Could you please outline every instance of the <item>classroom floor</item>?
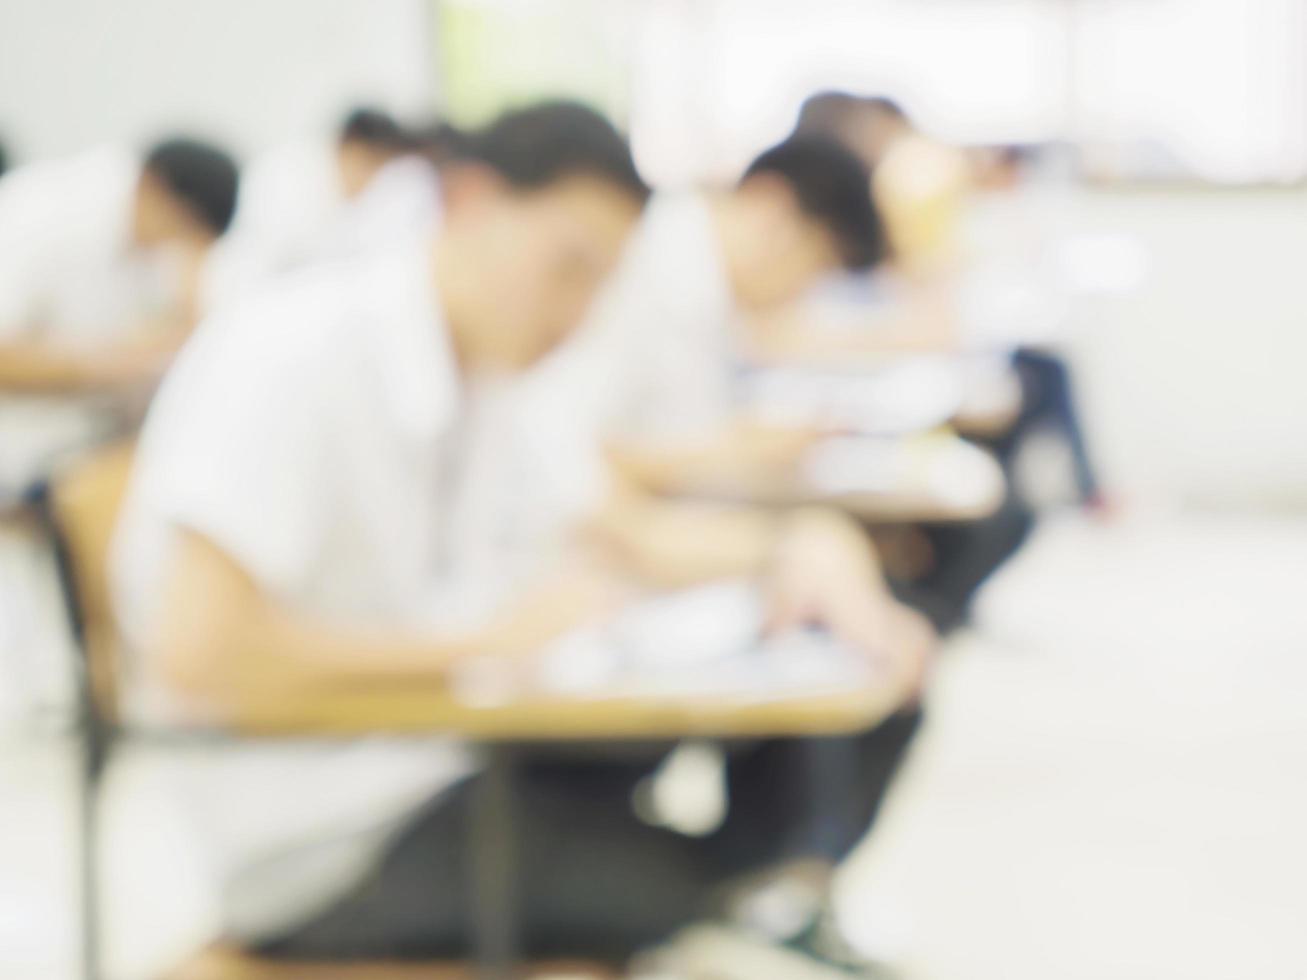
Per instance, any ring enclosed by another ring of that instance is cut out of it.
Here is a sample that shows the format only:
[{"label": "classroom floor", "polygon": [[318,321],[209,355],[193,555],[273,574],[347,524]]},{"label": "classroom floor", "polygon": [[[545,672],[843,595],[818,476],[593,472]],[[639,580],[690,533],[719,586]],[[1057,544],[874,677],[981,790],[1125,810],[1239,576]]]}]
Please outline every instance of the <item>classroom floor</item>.
[{"label": "classroom floor", "polygon": [[913,980],[1296,980],[1307,977],[1307,781],[1307,600],[1307,521],[1140,515],[1105,529],[1077,521],[1047,522],[1025,553],[984,598],[976,632],[958,640],[942,665],[930,706],[933,720],[883,822],[847,875],[849,919]]},{"label": "classroom floor", "polygon": [[[956,641],[939,668],[929,727],[875,836],[853,861],[843,881],[848,924],[912,980],[1296,980],[1307,977],[1307,837],[1307,713],[1302,706],[1307,684],[1307,519],[1141,514],[1109,528],[1069,518],[1047,522],[1017,563],[985,594],[976,628]],[[54,980],[75,975],[68,747],[11,733],[0,737],[0,978]],[[157,931],[144,921],[130,930],[142,936]]]}]

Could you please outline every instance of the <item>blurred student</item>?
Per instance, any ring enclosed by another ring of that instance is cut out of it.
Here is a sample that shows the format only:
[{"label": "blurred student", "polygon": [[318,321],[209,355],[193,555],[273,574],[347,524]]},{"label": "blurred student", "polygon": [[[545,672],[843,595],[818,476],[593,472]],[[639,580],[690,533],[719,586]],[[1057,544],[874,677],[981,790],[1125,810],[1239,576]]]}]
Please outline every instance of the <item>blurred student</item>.
[{"label": "blurred student", "polygon": [[766,476],[795,463],[816,433],[755,424],[742,418],[737,408],[736,371],[749,339],[742,332],[745,319],[787,307],[819,281],[840,270],[866,271],[883,255],[882,231],[869,195],[866,171],[852,153],[826,138],[795,138],[766,151],[751,164],[737,187],[722,193],[694,192],[660,194],[652,201],[617,276],[596,305],[581,337],[541,370],[543,376],[567,374],[576,416],[593,420],[592,443],[605,446],[622,476],[651,491],[667,491],[723,476]]},{"label": "blurred student", "polygon": [[[73,447],[114,425],[113,404],[100,397],[128,387],[156,380],[197,319],[200,283],[211,250],[232,219],[239,176],[231,157],[215,147],[179,137],[159,143],[142,156],[124,147],[103,147],[72,158],[24,166],[0,179],[0,425],[10,448],[36,440],[41,456]],[[0,463],[12,479],[33,463],[0,452]]]},{"label": "blurred student", "polygon": [[[841,271],[866,272],[884,256],[883,232],[871,198],[867,173],[854,154],[829,138],[787,139],[754,160],[737,186],[722,193],[694,192],[659,194],[651,201],[614,281],[604,291],[579,335],[538,370],[529,383],[539,386],[532,420],[547,439],[583,420],[592,426],[570,459],[578,496],[598,497],[602,528],[614,540],[639,542],[646,551],[677,551],[680,545],[651,514],[647,494],[669,495],[722,480],[738,485],[755,478],[764,484],[793,466],[820,433],[801,428],[768,426],[743,418],[734,388],[747,339],[747,318],[787,307],[826,277]],[[796,785],[782,819],[790,836],[801,836],[799,824],[843,826],[836,844],[803,870],[804,885],[822,895],[808,924],[822,918],[829,872],[870,826],[921,719],[918,710],[909,707],[856,741],[856,747],[833,743],[821,750],[789,744],[752,757],[760,768],[770,756],[772,786]],[[727,768],[728,797],[756,810],[767,807],[747,781],[762,773],[735,760]],[[888,592],[878,598],[848,599],[883,608]],[[863,535],[851,522],[844,527],[851,544]],[[854,816],[848,813],[848,787],[856,785]]]},{"label": "blurred student", "polygon": [[[906,309],[868,313],[860,335],[811,329],[822,316],[821,310],[792,311],[769,322],[764,342],[770,353],[786,353],[809,361],[871,354],[944,352],[965,355],[965,388],[976,394],[1002,387],[1004,377],[1015,377],[1019,404],[1002,433],[987,439],[1011,476],[1016,455],[1033,432],[1051,428],[1066,441],[1080,503],[1098,511],[1106,506],[1076,405],[1070,368],[1049,343],[1067,319],[1064,304],[1048,281],[1048,234],[1012,249],[1014,226],[1028,220],[1008,209],[1000,223],[991,223],[982,239],[968,243],[965,224],[976,220],[971,164],[962,152],[921,134],[901,107],[889,99],[825,91],[808,98],[801,108],[795,132],[832,136],[854,150],[872,171],[876,202],[885,216],[896,266],[913,282]],[[1013,199],[1024,188],[1014,161],[1008,161],[1006,198]],[[1033,204],[1044,222],[1057,205],[1042,194]]]},{"label": "blurred student", "polygon": [[886,221],[895,263],[914,275],[928,276],[949,270],[959,257],[961,222],[970,184],[971,169],[964,153],[922,133],[899,103],[884,97],[865,97],[839,92],[822,92],[807,99],[801,108],[796,133],[834,136],[857,153],[871,171],[876,202]]},{"label": "blurred student", "polygon": [[[561,414],[553,390],[565,390],[570,417],[592,418],[597,426],[585,446],[604,445],[607,459],[624,479],[651,492],[674,493],[717,485],[768,485],[794,468],[821,433],[806,427],[765,425],[745,417],[738,406],[738,369],[747,365],[759,338],[757,325],[791,309],[819,283],[837,274],[866,274],[878,268],[886,254],[885,234],[871,192],[867,170],[853,152],[828,136],[795,136],[757,157],[736,188],[721,194],[698,192],[660,195],[651,203],[617,277],[598,302],[583,333],[539,372],[549,393],[537,415]],[[940,628],[955,626],[970,589],[950,586],[948,599],[917,596]],[[612,497],[606,515],[615,526],[630,522]],[[578,489],[596,469],[577,462]],[[566,385],[552,379],[568,375]]]},{"label": "blurred student", "polygon": [[[461,517],[453,506],[467,445],[464,393],[485,375],[516,376],[566,337],[613,266],[649,194],[621,137],[601,117],[573,104],[547,104],[510,113],[472,139],[449,190],[447,216],[434,240],[359,264],[316,269],[203,326],[152,407],[116,548],[117,608],[135,656],[137,722],[229,725],[283,719],[290,710],[329,721],[420,693],[446,696],[451,670],[470,656],[524,654],[612,608],[612,572],[587,560],[541,570],[533,590],[505,595],[484,617],[449,608],[463,570],[451,565],[449,547]],[[223,881],[227,929],[233,941],[285,957],[458,956],[469,948],[468,808],[478,761],[465,744],[439,739],[420,743],[311,747],[233,749],[217,774],[187,763],[207,816]],[[711,886],[780,854],[785,829],[767,830],[779,807],[736,809],[726,837],[708,844],[643,824],[631,811],[630,786],[644,775],[619,766],[610,780],[544,766],[526,768],[520,788],[521,917],[529,952],[624,957],[693,917]],[[655,531],[609,542],[614,561],[658,584],[776,568],[777,622],[823,621],[868,650],[900,652],[899,669],[911,669],[929,632],[886,597],[871,553],[834,517],[649,510]],[[803,772],[803,750],[774,748],[740,771],[760,801],[785,767],[787,799]],[[840,816],[856,828],[864,794],[852,787]],[[249,766],[275,776],[260,786]]]},{"label": "blurred student", "polygon": [[373,249],[393,247],[400,239],[429,232],[439,213],[439,193],[433,166],[421,153],[424,141],[382,110],[358,107],[346,116],[332,140],[283,146],[251,162],[247,170],[231,235],[206,288],[210,304],[229,302],[281,275],[313,263],[359,255]]}]

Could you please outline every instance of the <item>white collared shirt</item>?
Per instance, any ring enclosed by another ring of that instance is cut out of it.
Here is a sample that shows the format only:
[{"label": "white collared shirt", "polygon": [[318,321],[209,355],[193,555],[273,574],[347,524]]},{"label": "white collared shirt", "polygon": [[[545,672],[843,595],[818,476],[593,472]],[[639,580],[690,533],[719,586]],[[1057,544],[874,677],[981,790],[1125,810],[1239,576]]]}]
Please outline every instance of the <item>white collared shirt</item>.
[{"label": "white collared shirt", "polygon": [[[142,166],[139,155],[126,147],[110,145],[65,158],[26,165],[0,178],[0,342],[33,342],[87,350],[112,343],[176,307],[181,285],[179,258],[164,249],[142,250],[131,243],[131,222],[136,189]],[[103,396],[47,395],[0,393],[0,490],[14,491],[49,470],[62,456],[78,451],[108,435],[120,424],[121,401]]]},{"label": "white collared shirt", "polygon": [[142,321],[167,310],[175,299],[176,283],[167,253],[134,249],[130,239],[131,217],[142,162],[137,154],[123,146],[104,146],[67,158],[31,164],[0,178],[0,339],[48,339],[59,343],[92,344],[114,339],[121,330],[139,327]]},{"label": "white collared shirt", "polygon": [[[463,396],[430,281],[429,251],[413,249],[364,263],[322,266],[202,323],[163,385],[146,422],[114,554],[117,609],[128,640],[139,650],[155,619],[157,597],[179,527],[200,532],[236,561],[270,596],[319,619],[417,629],[434,619],[433,597],[445,554],[441,519],[450,503],[453,457],[461,431]],[[394,826],[412,809],[474,768],[468,750],[448,739],[423,742],[367,742],[344,745],[237,743],[178,764],[176,777],[207,827],[207,843],[224,889],[230,930],[250,938],[287,924],[355,881]],[[167,724],[184,708],[149,683],[149,664],[140,664],[132,686],[135,721]]]},{"label": "white collared shirt", "polygon": [[549,444],[556,454],[568,453],[568,465],[556,467],[560,485],[549,487],[560,512],[583,513],[601,498],[607,482],[602,448],[607,440],[678,444],[708,438],[732,422],[735,412],[733,365],[735,304],[707,198],[696,192],[659,194],[649,203],[614,277],[602,291],[578,333],[530,375],[523,396],[533,404],[524,414],[538,441]]}]

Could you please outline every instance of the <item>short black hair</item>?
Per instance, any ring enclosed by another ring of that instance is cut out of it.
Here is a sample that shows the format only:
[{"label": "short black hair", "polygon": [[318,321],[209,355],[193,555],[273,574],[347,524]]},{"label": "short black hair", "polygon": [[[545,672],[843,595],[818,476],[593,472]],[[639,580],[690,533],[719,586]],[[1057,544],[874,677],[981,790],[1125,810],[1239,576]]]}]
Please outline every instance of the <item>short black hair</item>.
[{"label": "short black hair", "polygon": [[627,140],[607,119],[586,105],[569,101],[546,101],[506,112],[484,129],[466,135],[459,157],[491,167],[513,187],[525,190],[539,189],[571,176],[587,176],[606,181],[643,204],[651,192],[637,170]]},{"label": "short black hair", "polygon": [[338,131],[338,142],[360,142],[387,152],[403,153],[415,148],[417,144],[416,137],[388,113],[376,107],[360,106],[350,110],[342,121]]},{"label": "short black hair", "polygon": [[887,256],[886,234],[873,201],[869,173],[856,155],[832,138],[821,136],[793,136],[761,154],[747,169],[741,183],[760,175],[776,176],[788,184],[805,214],[822,225],[834,240],[845,267],[853,271],[869,270]]},{"label": "short black hair", "polygon": [[227,230],[235,210],[239,180],[239,169],[231,156],[213,145],[189,138],[172,138],[157,143],[147,154],[143,169],[162,183],[170,193],[187,207],[191,213],[218,237]]},{"label": "short black hair", "polygon": [[444,120],[433,120],[413,131],[418,151],[434,164],[438,166],[465,156],[470,146],[468,134],[456,126]]}]

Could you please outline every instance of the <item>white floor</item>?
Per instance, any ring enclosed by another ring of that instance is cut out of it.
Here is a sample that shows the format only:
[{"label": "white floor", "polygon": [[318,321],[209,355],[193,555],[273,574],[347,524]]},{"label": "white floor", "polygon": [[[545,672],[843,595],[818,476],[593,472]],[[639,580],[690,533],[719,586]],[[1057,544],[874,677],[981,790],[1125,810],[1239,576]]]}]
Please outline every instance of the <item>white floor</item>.
[{"label": "white floor", "polygon": [[[849,924],[900,962],[911,980],[1297,980],[1307,973],[1307,520],[1151,516],[1106,529],[1072,520],[1047,524],[1016,565],[985,596],[977,628],[943,658],[931,704],[932,721],[875,837],[853,863],[845,883]],[[11,735],[0,738],[0,978],[54,980],[75,975],[69,757],[65,746]]]},{"label": "white floor", "polygon": [[933,720],[883,823],[847,875],[849,922],[902,964],[910,980],[1295,980],[1307,973],[1307,522],[1191,517],[1181,521],[1154,518],[1104,530],[1073,521],[1046,527],[1021,559],[984,598],[978,631],[959,641],[942,662],[930,707]]}]

